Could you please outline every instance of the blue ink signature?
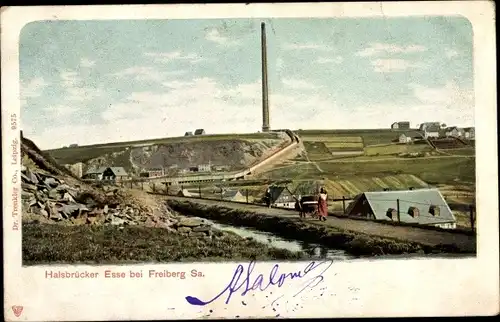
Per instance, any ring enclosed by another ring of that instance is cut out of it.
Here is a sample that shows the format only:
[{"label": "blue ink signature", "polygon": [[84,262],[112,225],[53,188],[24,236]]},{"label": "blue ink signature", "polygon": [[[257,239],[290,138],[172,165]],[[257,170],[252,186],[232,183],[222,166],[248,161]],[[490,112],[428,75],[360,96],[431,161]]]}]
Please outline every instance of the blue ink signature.
[{"label": "blue ink signature", "polygon": [[[311,278],[305,280],[301,288],[293,297],[297,296],[307,288],[312,289],[324,280],[323,274],[333,265],[332,259],[318,262],[313,261],[309,263],[302,269],[296,272],[288,273],[278,273],[279,264],[275,264],[269,274],[267,281],[262,273],[253,278],[252,273],[255,266],[255,261],[251,261],[245,269],[244,265],[240,264],[236,267],[234,274],[230,282],[221,292],[211,299],[207,301],[200,300],[199,298],[191,296],[186,297],[187,302],[193,305],[203,306],[212,303],[222,296],[227,294],[226,304],[228,304],[233,294],[242,289],[240,296],[245,296],[248,292],[257,290],[264,291],[271,285],[281,287],[287,280],[300,279],[311,276]],[[241,275],[244,275],[243,280]]]}]

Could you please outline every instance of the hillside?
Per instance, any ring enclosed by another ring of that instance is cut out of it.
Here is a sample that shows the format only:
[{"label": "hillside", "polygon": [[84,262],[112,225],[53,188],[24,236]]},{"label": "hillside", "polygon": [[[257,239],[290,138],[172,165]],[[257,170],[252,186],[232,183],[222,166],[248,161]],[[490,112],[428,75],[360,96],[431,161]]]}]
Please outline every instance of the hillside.
[{"label": "hillside", "polygon": [[204,136],[194,138],[190,137],[181,139],[175,138],[161,140],[154,140],[138,145],[130,145],[113,143],[108,145],[90,146],[52,150],[45,151],[61,164],[74,164],[78,162],[83,162],[83,172],[90,168],[102,166],[122,166],[130,173],[137,175],[143,170],[153,168],[167,168],[184,169],[202,164],[210,164],[216,166],[225,166],[232,170],[239,170],[256,162],[288,142],[288,137],[277,133],[261,135],[256,134],[245,136],[236,134],[233,139],[229,136]]}]

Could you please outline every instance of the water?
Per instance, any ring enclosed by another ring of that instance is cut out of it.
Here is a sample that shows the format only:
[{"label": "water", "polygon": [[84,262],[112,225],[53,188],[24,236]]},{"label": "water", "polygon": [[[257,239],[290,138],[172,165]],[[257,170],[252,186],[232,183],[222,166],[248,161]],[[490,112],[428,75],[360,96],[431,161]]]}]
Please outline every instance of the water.
[{"label": "water", "polygon": [[318,244],[308,243],[297,240],[285,239],[277,236],[271,233],[257,230],[247,227],[236,227],[219,223],[206,219],[198,218],[212,225],[213,228],[223,231],[232,232],[244,238],[251,237],[256,241],[275,248],[284,249],[297,252],[302,251],[307,253],[313,258],[323,258],[337,260],[345,260],[354,258],[356,257],[346,254],[344,250],[332,249]]}]

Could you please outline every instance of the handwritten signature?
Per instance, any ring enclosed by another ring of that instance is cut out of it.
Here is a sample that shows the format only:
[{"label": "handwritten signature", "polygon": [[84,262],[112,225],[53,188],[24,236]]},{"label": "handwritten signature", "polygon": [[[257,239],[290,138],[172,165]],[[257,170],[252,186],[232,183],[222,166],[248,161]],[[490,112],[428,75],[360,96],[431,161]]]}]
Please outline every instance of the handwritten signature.
[{"label": "handwritten signature", "polygon": [[302,279],[309,276],[301,286],[303,287],[292,297],[294,297],[303,292],[307,288],[312,289],[324,280],[323,274],[333,265],[332,259],[318,262],[313,261],[307,264],[304,268],[292,273],[278,273],[279,268],[279,264],[275,264],[272,268],[267,279],[261,273],[254,278],[252,275],[255,265],[255,261],[251,261],[246,267],[240,263],[236,268],[233,277],[227,286],[218,294],[210,300],[204,301],[196,297],[190,296],[186,297],[187,302],[193,305],[203,306],[212,303],[224,295],[227,295],[225,303],[228,304],[233,294],[241,290],[240,296],[244,296],[251,291],[265,291],[268,287],[273,286],[282,287],[287,280]]}]

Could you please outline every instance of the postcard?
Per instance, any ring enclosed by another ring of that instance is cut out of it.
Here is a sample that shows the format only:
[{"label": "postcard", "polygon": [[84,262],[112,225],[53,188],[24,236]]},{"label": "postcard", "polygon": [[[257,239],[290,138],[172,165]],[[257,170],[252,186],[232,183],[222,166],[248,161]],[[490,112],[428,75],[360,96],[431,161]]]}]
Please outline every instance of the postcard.
[{"label": "postcard", "polygon": [[434,2],[219,4],[5,7],[1,11],[2,144],[4,263],[4,315],[8,321],[139,320],[173,319],[382,317],[495,315],[499,313],[498,198],[494,5],[489,1]]}]

